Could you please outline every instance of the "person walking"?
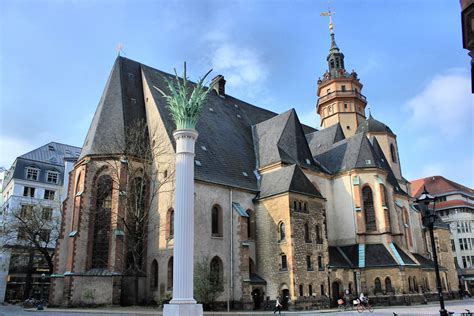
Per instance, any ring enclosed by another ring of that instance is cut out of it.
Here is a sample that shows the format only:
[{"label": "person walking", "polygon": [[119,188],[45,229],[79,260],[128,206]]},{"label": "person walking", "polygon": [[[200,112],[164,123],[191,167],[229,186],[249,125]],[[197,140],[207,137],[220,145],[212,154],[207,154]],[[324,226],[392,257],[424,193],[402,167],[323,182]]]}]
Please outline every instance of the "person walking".
[{"label": "person walking", "polygon": [[280,303],[280,299],[278,296],[276,299],[275,307],[273,313],[274,315],[278,310],[280,316],[281,314],[282,304]]}]

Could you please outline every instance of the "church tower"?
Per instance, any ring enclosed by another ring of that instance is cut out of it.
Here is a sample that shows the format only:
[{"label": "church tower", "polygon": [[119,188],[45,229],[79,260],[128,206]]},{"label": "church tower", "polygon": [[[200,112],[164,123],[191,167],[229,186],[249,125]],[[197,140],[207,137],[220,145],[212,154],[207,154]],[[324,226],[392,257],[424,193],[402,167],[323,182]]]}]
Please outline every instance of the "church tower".
[{"label": "church tower", "polygon": [[348,73],[345,68],[344,63],[344,55],[339,49],[335,41],[335,35],[333,31],[332,17],[333,13],[329,11],[323,14],[330,17],[330,27],[331,45],[327,59],[328,65],[328,69],[325,73],[322,79],[318,79],[318,85],[317,94],[319,98],[317,103],[316,110],[321,119],[321,127],[326,128],[338,123],[340,124],[346,138],[354,135],[360,123],[365,122],[365,109],[367,102],[365,96],[361,94],[362,86],[355,72]]}]

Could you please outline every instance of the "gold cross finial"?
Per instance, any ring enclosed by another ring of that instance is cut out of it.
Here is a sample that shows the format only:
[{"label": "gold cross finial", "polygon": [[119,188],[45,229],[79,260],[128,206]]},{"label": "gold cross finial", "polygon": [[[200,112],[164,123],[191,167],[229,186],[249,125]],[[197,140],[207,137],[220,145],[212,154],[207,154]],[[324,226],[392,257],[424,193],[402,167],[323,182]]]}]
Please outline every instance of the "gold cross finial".
[{"label": "gold cross finial", "polygon": [[118,56],[120,56],[123,50],[123,44],[121,43],[119,43],[116,48],[117,52],[118,52]]},{"label": "gold cross finial", "polygon": [[334,11],[333,13],[329,7],[327,12],[323,12],[319,14],[322,16],[329,16],[329,25],[330,33],[333,34],[333,29],[332,16],[336,14],[335,13]]}]

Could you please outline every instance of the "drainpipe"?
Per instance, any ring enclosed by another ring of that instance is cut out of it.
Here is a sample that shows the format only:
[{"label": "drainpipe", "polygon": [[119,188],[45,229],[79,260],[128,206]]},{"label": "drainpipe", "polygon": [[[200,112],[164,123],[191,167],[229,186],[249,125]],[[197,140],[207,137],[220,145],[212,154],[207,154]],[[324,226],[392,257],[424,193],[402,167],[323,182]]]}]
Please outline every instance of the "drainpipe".
[{"label": "drainpipe", "polygon": [[232,299],[233,302],[234,287],[234,283],[233,276],[234,278],[233,267],[233,236],[233,204],[232,206],[233,200],[233,192],[231,187],[229,196],[230,200],[229,207],[230,205],[230,259],[230,274],[229,287],[229,291],[227,303],[227,310],[229,313],[230,309],[230,300]]}]

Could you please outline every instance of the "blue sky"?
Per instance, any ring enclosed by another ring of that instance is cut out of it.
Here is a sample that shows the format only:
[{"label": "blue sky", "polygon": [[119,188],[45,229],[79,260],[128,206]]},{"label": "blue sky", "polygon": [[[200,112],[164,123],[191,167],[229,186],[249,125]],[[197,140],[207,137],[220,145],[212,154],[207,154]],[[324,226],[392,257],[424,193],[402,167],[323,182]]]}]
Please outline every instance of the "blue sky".
[{"label": "blue sky", "polygon": [[[212,67],[215,74],[223,74],[227,80],[226,92],[241,99],[279,113],[294,107],[303,123],[319,127],[319,118],[315,113],[317,79],[324,73],[330,41],[327,18],[321,17],[319,12],[327,10],[327,1],[299,0],[148,1],[30,0],[1,0],[0,5],[0,166],[9,167],[15,157],[51,141],[81,146],[115,58],[117,43],[123,43],[123,53],[127,57],[168,72],[187,61],[192,80]],[[334,20],[337,44],[345,55],[345,67],[358,73],[374,117],[390,126],[397,136],[404,175],[409,180],[431,175],[440,175],[474,188],[474,161],[473,98],[470,92],[469,57],[462,47],[459,2],[442,0],[333,0],[331,6],[336,13]]]}]

